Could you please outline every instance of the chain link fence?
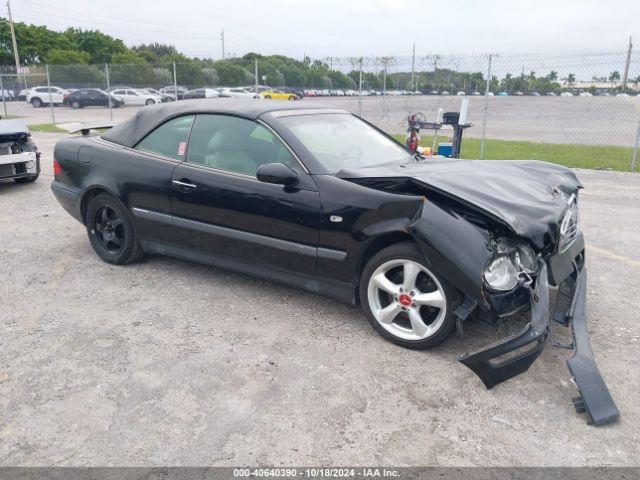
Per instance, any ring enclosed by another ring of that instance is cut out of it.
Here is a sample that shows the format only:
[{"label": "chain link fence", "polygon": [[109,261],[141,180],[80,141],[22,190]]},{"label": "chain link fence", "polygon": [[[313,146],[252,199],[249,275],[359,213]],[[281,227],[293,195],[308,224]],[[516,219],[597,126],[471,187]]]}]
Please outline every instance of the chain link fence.
[{"label": "chain link fence", "polygon": [[[127,65],[38,65],[18,74],[8,66],[0,68],[4,116],[28,117],[28,123],[65,123],[129,118],[138,108],[152,102],[182,99],[185,92],[197,90],[199,96],[211,97],[237,88],[266,98],[268,90],[285,93],[271,98],[299,98],[345,109],[359,115],[400,138],[406,133],[408,115],[421,112],[428,121],[438,121],[442,112],[459,111],[464,100],[469,102],[467,120],[471,125],[464,133],[462,156],[468,158],[527,158],[554,161],[578,167],[636,170],[640,126],[640,53],[621,51],[593,53],[450,55],[422,55],[406,57],[335,57],[295,61],[283,57],[233,58],[223,62],[201,62],[156,64],[142,63]],[[67,90],[96,89],[103,91],[134,90],[143,98],[127,98],[126,103],[73,109],[65,102],[47,109],[33,108],[30,94],[34,88],[50,86]],[[433,145],[431,133],[422,131],[424,144]],[[443,128],[436,140],[445,140],[452,133]]]}]

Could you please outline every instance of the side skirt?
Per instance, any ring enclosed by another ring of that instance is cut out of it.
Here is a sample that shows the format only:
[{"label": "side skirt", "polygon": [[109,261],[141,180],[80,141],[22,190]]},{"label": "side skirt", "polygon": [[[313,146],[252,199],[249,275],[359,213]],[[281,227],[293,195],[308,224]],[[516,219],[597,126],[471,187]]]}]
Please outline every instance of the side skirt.
[{"label": "side skirt", "polygon": [[351,283],[293,273],[274,269],[270,269],[227,257],[196,251],[172,244],[140,239],[144,251],[182,259],[229,270],[268,280],[271,280],[334,298],[342,302],[356,305],[355,286]]}]

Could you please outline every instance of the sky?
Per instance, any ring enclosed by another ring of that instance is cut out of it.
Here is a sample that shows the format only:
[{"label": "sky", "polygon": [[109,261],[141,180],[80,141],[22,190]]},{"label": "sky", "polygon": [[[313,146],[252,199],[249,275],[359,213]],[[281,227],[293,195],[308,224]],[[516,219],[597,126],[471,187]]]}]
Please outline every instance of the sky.
[{"label": "sky", "polygon": [[413,42],[418,56],[436,53],[457,54],[528,52],[625,51],[629,36],[635,36],[640,47],[640,0],[538,0],[534,2],[513,0],[455,0],[449,1],[389,0],[257,0],[191,0],[180,2],[169,0],[140,1],[136,0],[11,0],[13,20],[45,25],[59,31],[69,26],[100,30],[125,41],[128,46],[153,42],[172,44],[187,55],[217,59],[222,56],[221,33],[224,29],[226,55],[241,55],[250,51],[266,54],[278,53],[301,59],[305,55],[315,58],[353,56],[410,56]]}]

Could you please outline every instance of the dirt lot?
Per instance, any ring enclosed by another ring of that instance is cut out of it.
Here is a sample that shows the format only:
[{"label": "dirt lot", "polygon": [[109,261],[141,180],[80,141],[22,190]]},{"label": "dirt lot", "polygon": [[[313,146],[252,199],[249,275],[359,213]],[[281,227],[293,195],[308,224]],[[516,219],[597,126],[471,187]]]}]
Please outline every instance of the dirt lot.
[{"label": "dirt lot", "polygon": [[578,171],[586,187],[582,199],[581,216],[589,247],[589,324],[594,352],[623,418],[617,424],[595,429],[574,412],[571,399],[576,393],[563,362],[570,352],[548,347],[529,372],[488,392],[471,372],[456,362],[457,355],[518,328],[512,324],[500,329],[474,324],[463,339],[456,335],[438,349],[427,352],[408,351],[390,344],[373,332],[358,309],[306,292],[191,263],[159,257],[125,267],[108,266],[92,253],[82,226],[62,210],[50,192],[52,148],[59,134],[34,134],[43,152],[44,175],[33,185],[0,184],[0,439],[0,465],[202,465],[280,464],[297,465],[555,465],[640,465],[640,325],[637,308],[640,267],[640,175],[597,171]]}]

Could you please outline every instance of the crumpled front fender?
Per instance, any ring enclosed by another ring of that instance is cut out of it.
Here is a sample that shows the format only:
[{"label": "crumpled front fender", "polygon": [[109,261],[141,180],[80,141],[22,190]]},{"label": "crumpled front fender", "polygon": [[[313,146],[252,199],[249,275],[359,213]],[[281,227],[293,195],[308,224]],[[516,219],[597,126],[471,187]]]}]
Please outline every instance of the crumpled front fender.
[{"label": "crumpled front fender", "polygon": [[487,307],[488,303],[483,293],[483,280],[482,275],[485,267],[492,255],[489,232],[471,223],[454,210],[444,205],[437,204],[427,200],[423,206],[420,217],[409,226],[409,231],[415,239],[430,266],[440,273],[455,287],[481,305]]}]

